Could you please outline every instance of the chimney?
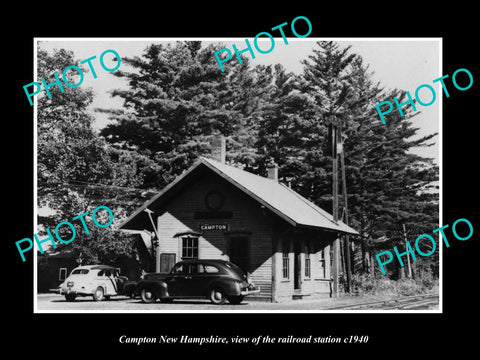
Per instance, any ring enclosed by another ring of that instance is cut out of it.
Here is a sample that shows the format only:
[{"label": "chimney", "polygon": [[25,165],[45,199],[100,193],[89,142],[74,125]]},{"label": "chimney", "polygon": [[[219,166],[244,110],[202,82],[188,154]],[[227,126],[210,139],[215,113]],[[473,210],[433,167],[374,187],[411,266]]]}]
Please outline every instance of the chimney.
[{"label": "chimney", "polygon": [[278,166],[275,162],[271,162],[267,164],[267,168],[268,178],[277,182],[278,182]]},{"label": "chimney", "polygon": [[223,164],[225,164],[226,152],[226,140],[224,136],[222,135],[215,135],[211,143],[212,147],[212,151],[211,155],[212,159],[216,160],[222,163]]}]

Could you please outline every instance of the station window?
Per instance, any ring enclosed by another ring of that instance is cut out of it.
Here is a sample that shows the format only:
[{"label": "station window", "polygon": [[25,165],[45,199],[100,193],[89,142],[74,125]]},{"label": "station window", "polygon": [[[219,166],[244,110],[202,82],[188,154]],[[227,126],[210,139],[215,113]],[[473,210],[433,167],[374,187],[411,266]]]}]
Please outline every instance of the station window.
[{"label": "station window", "polygon": [[284,279],[289,279],[289,272],[290,274],[289,265],[289,250],[290,252],[289,245],[289,241],[288,239],[284,239],[282,243],[282,275]]},{"label": "station window", "polygon": [[305,276],[306,278],[310,278],[311,276],[311,272],[310,253],[310,245],[308,241],[307,241],[305,245]]},{"label": "station window", "polygon": [[66,279],[67,275],[67,268],[60,268],[59,271],[59,281],[64,281]]},{"label": "station window", "polygon": [[325,257],[325,250],[323,247],[320,252],[319,259],[319,274],[321,278],[325,278],[326,276]]},{"label": "station window", "polygon": [[192,237],[188,236],[190,237],[183,237],[182,240],[182,259],[197,259],[198,257],[198,237]]}]

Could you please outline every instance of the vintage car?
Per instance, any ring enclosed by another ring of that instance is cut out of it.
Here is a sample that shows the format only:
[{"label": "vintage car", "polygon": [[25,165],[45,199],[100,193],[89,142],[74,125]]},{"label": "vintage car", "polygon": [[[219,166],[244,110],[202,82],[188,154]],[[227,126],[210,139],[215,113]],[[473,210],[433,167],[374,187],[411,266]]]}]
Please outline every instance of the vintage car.
[{"label": "vintage car", "polygon": [[215,304],[224,304],[226,300],[233,304],[237,304],[241,303],[245,296],[260,292],[260,288],[255,286],[241,269],[231,262],[220,260],[207,260],[194,259],[190,260],[184,260],[175,264],[169,274],[153,273],[146,274],[137,284],[135,292],[140,294],[142,301],[146,303],[151,303],[158,299],[162,302],[170,302],[174,299],[199,298],[206,298]]},{"label": "vintage car", "polygon": [[135,282],[129,281],[127,277],[119,275],[118,268],[105,265],[88,265],[86,266],[80,266],[72,270],[70,274],[63,283],[59,285],[59,291],[61,295],[64,295],[67,301],[74,301],[77,296],[93,296],[93,300],[100,301],[104,299],[109,300],[111,296],[121,295],[132,296],[135,289]]}]

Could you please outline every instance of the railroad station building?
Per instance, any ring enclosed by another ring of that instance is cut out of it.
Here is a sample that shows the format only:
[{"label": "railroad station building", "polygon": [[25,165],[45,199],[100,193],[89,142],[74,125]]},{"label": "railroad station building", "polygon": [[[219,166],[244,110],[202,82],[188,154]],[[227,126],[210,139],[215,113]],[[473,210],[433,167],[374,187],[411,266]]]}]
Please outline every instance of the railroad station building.
[{"label": "railroad station building", "polygon": [[268,170],[268,176],[262,177],[208,158],[200,158],[197,162],[151,199],[145,203],[121,224],[119,228],[152,234],[145,242],[154,255],[156,272],[168,272],[177,261],[191,258],[229,260],[248,272],[253,282],[262,288],[258,298],[268,301],[278,302],[294,298],[317,297],[332,297],[332,268],[335,264],[335,258],[331,257],[331,248],[334,241],[342,234],[359,235],[356,231],[340,221],[335,222],[330,214],[278,181],[278,168],[274,163]]}]

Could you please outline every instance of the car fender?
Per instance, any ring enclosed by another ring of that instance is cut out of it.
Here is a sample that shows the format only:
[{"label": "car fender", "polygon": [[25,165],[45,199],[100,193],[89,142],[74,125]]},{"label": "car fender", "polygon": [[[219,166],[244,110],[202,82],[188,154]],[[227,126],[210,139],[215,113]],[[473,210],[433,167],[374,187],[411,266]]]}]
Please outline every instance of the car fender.
[{"label": "car fender", "polygon": [[213,279],[209,284],[208,291],[213,290],[211,289],[217,288],[222,290],[226,296],[236,296],[240,295],[240,287],[236,285],[236,282],[232,280],[218,279]]},{"label": "car fender", "polygon": [[153,293],[155,297],[159,298],[163,298],[168,297],[168,289],[167,285],[164,281],[160,280],[142,280],[137,283],[135,291],[136,293],[140,293],[143,289],[145,289]]},{"label": "car fender", "polygon": [[98,284],[94,284],[91,288],[90,291],[93,295],[94,294],[97,288],[100,287],[102,288],[105,296],[110,295],[112,295],[107,293],[107,289],[106,284],[102,283]]}]

